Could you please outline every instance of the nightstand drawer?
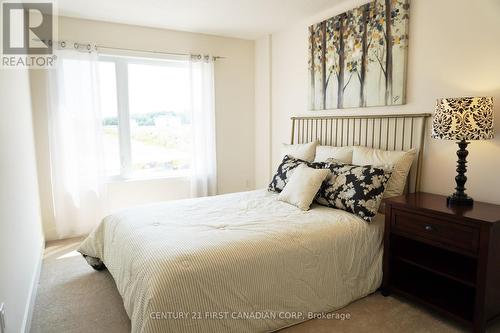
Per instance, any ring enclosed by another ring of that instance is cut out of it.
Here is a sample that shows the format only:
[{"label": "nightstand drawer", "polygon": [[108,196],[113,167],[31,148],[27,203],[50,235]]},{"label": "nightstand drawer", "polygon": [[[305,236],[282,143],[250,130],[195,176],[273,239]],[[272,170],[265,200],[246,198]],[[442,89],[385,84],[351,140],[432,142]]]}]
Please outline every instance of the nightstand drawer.
[{"label": "nightstand drawer", "polygon": [[393,231],[402,233],[409,237],[416,238],[421,241],[426,241],[431,244],[437,243],[444,246],[468,252],[472,254],[476,254],[478,250],[479,238],[479,230],[476,228],[444,220],[413,213],[409,213],[401,210],[394,209],[392,212],[391,227]]}]

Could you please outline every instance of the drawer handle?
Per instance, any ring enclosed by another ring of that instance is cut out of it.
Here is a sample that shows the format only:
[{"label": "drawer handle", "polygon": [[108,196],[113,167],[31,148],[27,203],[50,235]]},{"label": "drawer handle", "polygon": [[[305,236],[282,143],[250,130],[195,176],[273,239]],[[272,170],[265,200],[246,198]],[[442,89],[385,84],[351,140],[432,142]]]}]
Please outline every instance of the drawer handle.
[{"label": "drawer handle", "polygon": [[429,225],[426,225],[425,228],[425,230],[429,231],[433,231],[434,230],[433,226]]}]

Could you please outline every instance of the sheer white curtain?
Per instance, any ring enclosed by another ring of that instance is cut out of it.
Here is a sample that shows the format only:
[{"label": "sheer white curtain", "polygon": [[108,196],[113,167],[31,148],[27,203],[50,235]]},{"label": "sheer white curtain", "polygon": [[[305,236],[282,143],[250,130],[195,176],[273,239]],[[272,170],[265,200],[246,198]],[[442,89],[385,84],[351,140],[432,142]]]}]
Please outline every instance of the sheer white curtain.
[{"label": "sheer white curtain", "polygon": [[191,170],[191,195],[195,197],[213,195],[217,194],[217,174],[216,151],[215,112],[214,83],[214,64],[212,56],[192,56],[190,61],[191,89],[191,97],[193,144]]},{"label": "sheer white curtain", "polygon": [[99,104],[98,61],[96,53],[86,51],[80,52],[72,48],[67,50],[56,50],[58,66],[49,72],[49,113],[50,153],[53,199],[56,231],[60,239],[89,233],[98,223],[104,214],[105,190],[105,180],[102,144],[101,120]]}]

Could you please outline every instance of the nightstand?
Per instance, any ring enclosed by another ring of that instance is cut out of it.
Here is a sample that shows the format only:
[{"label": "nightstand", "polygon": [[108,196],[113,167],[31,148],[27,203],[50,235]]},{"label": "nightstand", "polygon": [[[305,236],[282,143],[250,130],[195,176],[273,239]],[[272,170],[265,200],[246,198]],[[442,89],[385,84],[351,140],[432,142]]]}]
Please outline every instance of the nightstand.
[{"label": "nightstand", "polygon": [[391,292],[424,304],[432,309],[452,318],[471,328],[475,332],[484,332],[487,324],[500,315],[500,206],[475,201],[473,207],[447,207],[446,197],[427,193],[415,193],[388,199],[386,199],[383,276],[382,294],[387,297]]}]

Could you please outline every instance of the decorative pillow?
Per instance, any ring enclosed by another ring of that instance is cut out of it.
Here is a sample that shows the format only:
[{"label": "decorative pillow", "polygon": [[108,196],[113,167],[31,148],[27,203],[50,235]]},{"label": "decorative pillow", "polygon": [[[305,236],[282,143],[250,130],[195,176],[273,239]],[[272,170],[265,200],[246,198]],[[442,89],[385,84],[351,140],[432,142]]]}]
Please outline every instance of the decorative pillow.
[{"label": "decorative pillow", "polygon": [[353,150],[353,146],[344,147],[322,146],[316,146],[316,152],[314,162],[324,162],[328,159],[331,158],[335,159],[344,163],[352,163]]},{"label": "decorative pillow", "polygon": [[308,210],[323,182],[331,173],[329,169],[317,169],[311,168],[302,163],[301,165],[297,166],[295,170],[283,190],[278,196],[278,200],[289,203],[303,210]]},{"label": "decorative pillow", "polygon": [[368,166],[359,166],[348,164],[344,164],[331,160],[327,160],[328,166],[332,173],[329,179],[326,180],[321,187],[316,198],[316,202],[322,205],[344,210],[355,214],[361,217],[369,223],[376,214],[383,196],[385,186],[391,175],[390,170]]},{"label": "decorative pillow", "polygon": [[277,171],[269,185],[268,190],[276,192],[281,192],[289,180],[293,173],[295,168],[304,163],[306,166],[318,169],[319,168],[325,168],[325,163],[312,163],[286,155],[283,159],[282,163],[278,167]]},{"label": "decorative pillow", "polygon": [[357,165],[370,165],[382,168],[392,168],[392,175],[387,184],[385,189],[384,198],[388,198],[401,195],[404,191],[408,174],[417,153],[417,149],[412,149],[408,151],[389,151],[376,149],[365,147],[355,146],[353,152],[353,157],[352,164]]},{"label": "decorative pillow", "polygon": [[287,155],[295,158],[310,162],[312,162],[314,159],[316,151],[316,147],[318,143],[316,140],[312,142],[303,144],[288,144],[282,143],[282,155],[283,157]]}]

